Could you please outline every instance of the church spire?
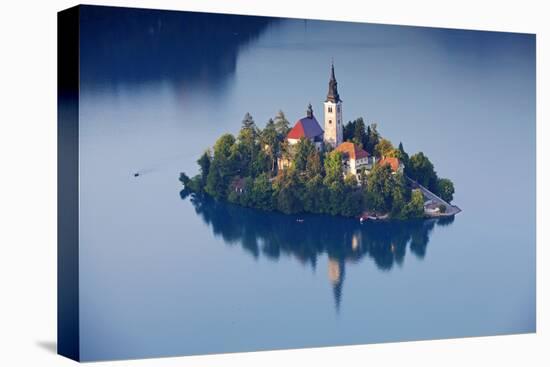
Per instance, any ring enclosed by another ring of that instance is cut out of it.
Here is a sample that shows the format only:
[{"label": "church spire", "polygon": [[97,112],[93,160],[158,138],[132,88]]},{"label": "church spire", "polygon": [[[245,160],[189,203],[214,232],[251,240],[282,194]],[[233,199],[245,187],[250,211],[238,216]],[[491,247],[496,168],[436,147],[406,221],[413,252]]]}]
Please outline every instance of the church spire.
[{"label": "church spire", "polygon": [[308,104],[307,113],[307,117],[311,119],[312,117],[313,119],[313,111],[311,103]]},{"label": "church spire", "polygon": [[337,103],[341,101],[338,93],[337,86],[337,82],[335,76],[334,68],[334,64],[332,61],[331,68],[331,72],[329,82],[329,88],[326,101],[331,101],[329,102]]}]

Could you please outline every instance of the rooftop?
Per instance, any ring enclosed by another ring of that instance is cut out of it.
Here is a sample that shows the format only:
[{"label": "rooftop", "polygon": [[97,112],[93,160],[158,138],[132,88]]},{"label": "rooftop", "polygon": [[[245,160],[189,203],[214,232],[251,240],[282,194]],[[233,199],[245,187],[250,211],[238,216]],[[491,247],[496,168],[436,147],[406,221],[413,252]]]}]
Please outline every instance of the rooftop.
[{"label": "rooftop", "polygon": [[290,131],[287,135],[287,139],[298,139],[305,138],[312,139],[319,136],[323,134],[323,131],[317,120],[315,118],[310,104],[308,107],[307,116],[298,120]]},{"label": "rooftop", "polygon": [[334,63],[333,65],[332,63],[331,68],[329,83],[329,87],[326,102],[331,101],[329,102],[337,103],[341,101],[338,91],[337,86],[337,82],[335,76],[334,67]]},{"label": "rooftop", "polygon": [[351,159],[355,159],[354,160],[368,157],[368,153],[351,142],[342,142],[335,150],[342,153]]},{"label": "rooftop", "polygon": [[394,157],[383,157],[378,163],[380,166],[387,165],[385,164],[390,165],[391,169],[395,172],[397,172],[399,168],[400,164],[400,162],[398,158]]}]

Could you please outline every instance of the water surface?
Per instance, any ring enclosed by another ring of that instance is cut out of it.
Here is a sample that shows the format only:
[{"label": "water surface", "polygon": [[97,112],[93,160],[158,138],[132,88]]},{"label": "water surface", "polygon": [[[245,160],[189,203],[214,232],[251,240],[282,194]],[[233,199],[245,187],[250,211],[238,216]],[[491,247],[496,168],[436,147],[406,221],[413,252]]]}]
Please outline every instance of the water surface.
[{"label": "water surface", "polygon": [[[80,122],[80,316],[82,359],[91,360],[242,351],[533,332],[535,328],[535,37],[530,35],[315,21],[231,17],[84,7],[82,20]],[[224,132],[237,133],[244,113],[250,112],[260,127],[281,108],[292,122],[303,116],[310,101],[319,119],[328,84],[330,60],[334,60],[345,121],[362,116],[369,122],[378,122],[380,132],[396,144],[401,140],[409,154],[422,150],[432,160],[440,176],[452,178],[456,188],[455,203],[464,210],[453,220],[359,225],[355,220],[309,215],[301,225],[293,217],[247,209],[203,199],[180,196],[179,172],[197,173],[196,158]]]}]

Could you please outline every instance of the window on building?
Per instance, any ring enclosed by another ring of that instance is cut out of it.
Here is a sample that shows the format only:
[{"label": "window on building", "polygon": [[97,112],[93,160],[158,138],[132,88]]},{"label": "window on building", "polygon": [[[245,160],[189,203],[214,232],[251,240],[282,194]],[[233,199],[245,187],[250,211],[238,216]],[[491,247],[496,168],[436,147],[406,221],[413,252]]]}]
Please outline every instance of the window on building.
[{"label": "window on building", "polygon": [[338,106],[337,108],[338,114],[340,111],[340,106]]},{"label": "window on building", "polygon": [[329,120],[329,124],[332,124],[332,120]]},{"label": "window on building", "polygon": [[331,113],[332,113],[332,107],[329,106],[328,108],[328,112]]}]

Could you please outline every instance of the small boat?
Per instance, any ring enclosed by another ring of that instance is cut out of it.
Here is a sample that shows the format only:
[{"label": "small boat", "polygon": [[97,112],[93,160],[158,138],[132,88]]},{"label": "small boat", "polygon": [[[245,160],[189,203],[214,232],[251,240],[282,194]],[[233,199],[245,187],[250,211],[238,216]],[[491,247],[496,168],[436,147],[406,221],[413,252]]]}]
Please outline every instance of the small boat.
[{"label": "small boat", "polygon": [[137,173],[134,173],[134,177],[138,177],[140,175],[139,172],[135,172]]},{"label": "small boat", "polygon": [[360,223],[363,223],[369,221],[379,221],[384,220],[388,218],[388,214],[381,215],[375,214],[370,215],[372,214],[365,213],[359,217]]},{"label": "small boat", "polygon": [[304,222],[304,219],[299,218],[295,220],[297,221],[296,222],[300,223]]}]

